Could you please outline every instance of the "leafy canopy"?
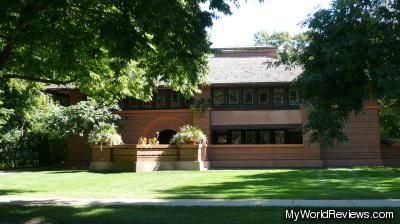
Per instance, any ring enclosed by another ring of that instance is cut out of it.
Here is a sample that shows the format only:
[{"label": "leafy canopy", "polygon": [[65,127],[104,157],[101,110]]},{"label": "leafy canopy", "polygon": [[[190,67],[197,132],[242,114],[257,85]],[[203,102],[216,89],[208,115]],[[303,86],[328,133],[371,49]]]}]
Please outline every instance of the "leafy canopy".
[{"label": "leafy canopy", "polygon": [[296,65],[298,60],[299,60],[298,56],[302,53],[304,48],[308,43],[308,39],[306,33],[301,33],[293,35],[287,32],[274,32],[271,34],[265,31],[261,30],[254,34],[254,39],[255,45],[260,46],[272,46],[277,47],[278,51],[278,61],[275,61],[275,66],[278,66],[282,64],[286,65],[289,70]]},{"label": "leafy canopy", "polygon": [[[155,1],[141,0],[117,0],[113,1],[103,0],[6,0],[0,2],[0,81],[11,78],[58,84],[70,83],[91,97],[107,99],[129,96],[147,99],[158,84],[166,84],[177,90],[191,95],[205,79],[207,60],[206,55],[210,50],[210,44],[207,38],[206,28],[212,26],[212,18],[219,12],[230,14],[230,6],[223,0],[159,0]],[[201,10],[199,3],[209,3],[209,11]],[[238,4],[237,0],[231,1]]]},{"label": "leafy canopy", "polygon": [[357,113],[361,112],[365,101],[377,99],[393,106],[399,105],[400,87],[400,41],[400,2],[393,0],[334,0],[330,8],[319,10],[304,23],[308,27],[307,36],[309,41],[296,59],[296,63],[299,63],[305,71],[298,77],[296,83],[303,93],[305,99],[310,105],[310,113],[304,129],[312,131],[311,141],[320,141],[323,148],[332,145],[335,140],[343,141],[347,139],[342,130],[349,114],[353,112]]}]

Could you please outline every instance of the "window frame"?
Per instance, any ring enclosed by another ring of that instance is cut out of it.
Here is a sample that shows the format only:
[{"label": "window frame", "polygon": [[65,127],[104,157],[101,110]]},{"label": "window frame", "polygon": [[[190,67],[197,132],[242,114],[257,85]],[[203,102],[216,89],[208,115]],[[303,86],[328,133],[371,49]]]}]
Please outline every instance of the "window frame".
[{"label": "window frame", "polygon": [[[249,87],[245,87],[244,89],[243,87],[243,104],[246,105],[254,105],[254,88]],[[251,91],[251,103],[247,103],[246,100],[246,91],[249,90]]]},{"label": "window frame", "polygon": [[[240,96],[239,91],[240,93],[239,89],[235,88],[229,88],[228,91],[228,104],[231,105],[239,105],[240,100],[239,99]],[[232,103],[231,100],[231,92],[236,92],[237,96],[236,95],[237,99],[236,97],[236,103]]]},{"label": "window frame", "polygon": [[[276,105],[285,105],[285,95],[284,91],[285,92],[283,87],[275,87],[273,90],[273,104]],[[278,90],[281,91],[281,103],[277,103],[277,94],[276,94]]]},{"label": "window frame", "polygon": [[[289,93],[288,91],[289,99],[289,105],[299,105],[301,104],[300,99],[299,91],[297,89],[289,88]],[[293,91],[295,94],[295,98],[296,98],[293,104],[292,101],[292,95]]]},{"label": "window frame", "polygon": [[[264,105],[268,105],[269,103],[268,96],[269,96],[268,92],[268,88],[260,88],[258,91],[258,104],[264,106]],[[261,92],[264,91],[265,91],[266,96],[265,99],[265,103],[261,103]]]},{"label": "window frame", "polygon": [[[213,106],[215,106],[220,107],[224,105],[225,101],[225,93],[224,89],[220,88],[214,88],[213,91]],[[217,91],[221,93],[221,97],[222,97],[221,103],[217,103],[219,104],[215,103],[219,101],[217,100],[216,99],[216,98],[218,94],[216,94]]]}]

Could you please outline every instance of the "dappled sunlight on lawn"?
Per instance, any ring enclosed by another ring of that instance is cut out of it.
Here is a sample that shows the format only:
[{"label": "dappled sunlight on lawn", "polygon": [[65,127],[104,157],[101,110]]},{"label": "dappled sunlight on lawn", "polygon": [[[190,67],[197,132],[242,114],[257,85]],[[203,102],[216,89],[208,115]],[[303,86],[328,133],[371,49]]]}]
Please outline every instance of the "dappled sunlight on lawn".
[{"label": "dappled sunlight on lawn", "polygon": [[389,171],[384,175],[380,174],[381,168],[371,169],[367,168],[361,169],[303,169],[281,170],[277,172],[273,170],[266,170],[256,174],[240,175],[235,176],[235,180],[222,180],[216,183],[200,185],[181,186],[161,192],[167,195],[166,198],[267,198],[272,198],[289,199],[294,198],[305,199],[309,198],[314,199],[337,199],[360,198],[400,198],[400,173],[398,169],[386,168],[382,168]]},{"label": "dappled sunlight on lawn", "polygon": [[83,170],[68,170],[26,171],[0,176],[0,196],[46,197],[75,198],[266,198],[289,199],[329,199],[378,198],[400,198],[400,169],[387,167],[358,167],[356,168],[286,169],[275,169],[211,170],[203,172],[193,171],[170,171],[139,173],[128,172],[120,173],[100,173]]}]

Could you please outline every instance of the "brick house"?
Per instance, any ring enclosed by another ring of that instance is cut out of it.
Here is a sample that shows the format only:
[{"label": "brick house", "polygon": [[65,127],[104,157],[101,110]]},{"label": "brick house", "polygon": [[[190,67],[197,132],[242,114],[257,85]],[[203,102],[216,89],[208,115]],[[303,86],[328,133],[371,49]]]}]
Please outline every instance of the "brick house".
[{"label": "brick house", "polygon": [[[201,93],[196,95],[191,99],[185,99],[178,93],[166,88],[160,88],[154,97],[153,101],[147,103],[133,99],[127,99],[121,102],[122,111],[116,112],[124,118],[120,133],[125,144],[136,144],[140,137],[154,137],[158,131],[160,144],[167,144],[174,133],[184,124],[192,124],[201,128],[208,137],[209,141],[206,156],[209,168],[230,167],[312,167],[335,166],[377,165],[384,165],[386,160],[398,165],[398,158],[394,160],[392,155],[384,157],[380,145],[378,112],[379,106],[374,102],[365,102],[364,111],[356,116],[351,115],[344,131],[350,140],[326,150],[320,150],[318,145],[308,144],[308,135],[299,131],[307,116],[307,111],[301,106],[298,92],[290,88],[290,84],[301,72],[300,68],[288,70],[282,67],[269,67],[266,63],[266,57],[276,57],[276,49],[269,47],[249,47],[247,48],[227,48],[219,49],[221,53],[209,59],[209,85],[201,87]],[[67,165],[80,166],[85,165],[90,159],[90,152],[88,147],[80,137],[74,137],[68,144]],[[69,103],[74,103],[85,97],[76,90],[58,90],[57,93],[69,98]],[[200,101],[211,103],[204,113],[190,111],[190,104]]]}]

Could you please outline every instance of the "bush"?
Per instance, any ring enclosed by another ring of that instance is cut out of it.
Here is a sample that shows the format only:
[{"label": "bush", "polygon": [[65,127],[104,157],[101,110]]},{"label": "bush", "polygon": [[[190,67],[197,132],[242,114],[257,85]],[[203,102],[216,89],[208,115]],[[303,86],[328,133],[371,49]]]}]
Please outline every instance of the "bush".
[{"label": "bush", "polygon": [[207,138],[200,128],[192,126],[193,125],[184,125],[179,129],[178,133],[175,134],[171,140],[172,145],[173,144],[182,144],[189,143],[206,144],[207,142]]}]

